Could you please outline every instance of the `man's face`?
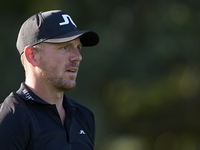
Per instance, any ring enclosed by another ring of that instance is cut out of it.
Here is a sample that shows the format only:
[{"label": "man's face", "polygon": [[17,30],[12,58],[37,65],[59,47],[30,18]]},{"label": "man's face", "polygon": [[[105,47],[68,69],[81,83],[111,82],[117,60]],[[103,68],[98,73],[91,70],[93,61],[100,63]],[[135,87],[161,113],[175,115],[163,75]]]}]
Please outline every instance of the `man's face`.
[{"label": "man's face", "polygon": [[37,55],[36,60],[37,58],[37,63],[39,75],[40,78],[42,78],[42,83],[46,85],[43,86],[49,86],[54,89],[61,91],[66,91],[75,87],[76,83],[76,79],[80,62],[82,59],[80,52],[81,47],[82,49],[82,45],[79,38],[72,41],[65,43],[54,44],[52,43],[43,43],[43,45],[42,50]]}]

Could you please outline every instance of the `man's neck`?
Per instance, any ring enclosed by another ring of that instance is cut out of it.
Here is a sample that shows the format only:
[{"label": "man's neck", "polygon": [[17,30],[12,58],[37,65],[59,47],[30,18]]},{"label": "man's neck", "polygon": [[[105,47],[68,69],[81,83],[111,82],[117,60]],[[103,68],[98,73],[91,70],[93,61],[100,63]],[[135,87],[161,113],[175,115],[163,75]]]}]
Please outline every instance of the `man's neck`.
[{"label": "man's neck", "polygon": [[41,85],[39,86],[35,84],[30,83],[26,81],[25,83],[32,91],[33,92],[39,97],[45,101],[50,104],[55,104],[60,117],[62,123],[64,124],[65,116],[65,110],[63,106],[63,102],[64,92],[58,92],[45,88],[45,86],[41,86]]},{"label": "man's neck", "polygon": [[44,84],[34,84],[33,82],[31,83],[26,81],[25,83],[35,94],[48,103],[53,104],[58,104],[59,106],[59,103],[62,103],[63,99],[64,92],[62,92],[54,90],[53,89],[43,85]]}]

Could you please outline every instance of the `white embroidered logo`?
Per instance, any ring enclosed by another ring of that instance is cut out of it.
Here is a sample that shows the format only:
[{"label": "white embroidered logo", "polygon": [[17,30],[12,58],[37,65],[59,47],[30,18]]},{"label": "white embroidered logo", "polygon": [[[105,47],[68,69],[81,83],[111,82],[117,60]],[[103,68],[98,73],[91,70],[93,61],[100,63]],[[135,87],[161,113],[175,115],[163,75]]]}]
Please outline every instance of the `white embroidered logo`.
[{"label": "white embroidered logo", "polygon": [[70,20],[72,24],[76,27],[77,27],[75,23],[73,21],[69,15],[65,14],[63,15],[62,16],[64,20],[64,22],[59,23],[60,26],[69,24],[69,22]]},{"label": "white embroidered logo", "polygon": [[80,130],[79,134],[83,134],[81,135],[85,134],[84,130]]}]

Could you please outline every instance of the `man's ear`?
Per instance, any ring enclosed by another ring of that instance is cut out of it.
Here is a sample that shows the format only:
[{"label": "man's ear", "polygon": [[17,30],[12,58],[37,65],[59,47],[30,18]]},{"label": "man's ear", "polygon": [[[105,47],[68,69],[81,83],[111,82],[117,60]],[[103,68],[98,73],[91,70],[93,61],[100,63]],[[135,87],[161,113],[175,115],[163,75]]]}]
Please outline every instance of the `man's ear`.
[{"label": "man's ear", "polygon": [[24,53],[27,60],[33,67],[36,67],[37,66],[37,62],[36,62],[34,50],[32,46],[26,46],[24,50]]}]

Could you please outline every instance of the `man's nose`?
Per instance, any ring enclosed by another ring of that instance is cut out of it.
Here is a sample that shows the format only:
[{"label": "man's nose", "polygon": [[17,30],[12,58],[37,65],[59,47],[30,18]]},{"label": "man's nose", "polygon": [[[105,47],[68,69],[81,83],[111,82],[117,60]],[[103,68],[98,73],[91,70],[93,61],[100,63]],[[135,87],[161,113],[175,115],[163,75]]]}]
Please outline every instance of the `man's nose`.
[{"label": "man's nose", "polygon": [[72,54],[70,58],[70,61],[75,61],[80,62],[82,59],[82,55],[80,54],[80,50],[78,48],[74,48]]}]

